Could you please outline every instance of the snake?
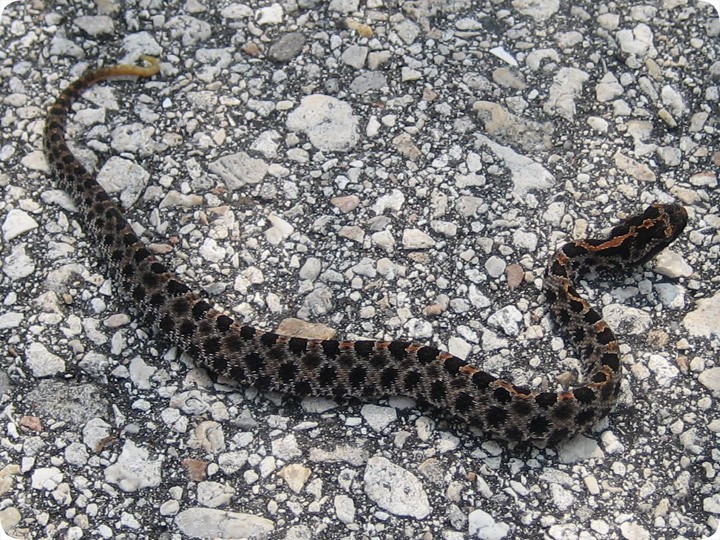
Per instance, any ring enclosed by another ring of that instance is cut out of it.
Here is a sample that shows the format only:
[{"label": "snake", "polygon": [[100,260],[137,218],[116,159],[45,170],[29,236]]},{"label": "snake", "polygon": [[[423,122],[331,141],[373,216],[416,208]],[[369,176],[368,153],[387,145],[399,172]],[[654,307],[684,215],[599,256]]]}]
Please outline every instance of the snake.
[{"label": "snake", "polygon": [[214,306],[163,264],[133,230],[121,208],[68,148],[65,131],[72,104],[86,90],[98,82],[116,76],[151,77],[161,70],[157,59],[142,55],[143,64],[121,64],[89,70],[62,90],[47,114],[43,137],[44,153],[55,182],[74,199],[86,232],[97,249],[110,277],[120,285],[150,327],[193,357],[197,364],[216,374],[265,391],[275,391],[299,397],[316,396],[341,401],[355,398],[365,401],[397,396],[413,397],[420,406],[431,406],[495,437],[510,441],[533,441],[553,443],[587,430],[612,410],[620,390],[623,369],[616,335],[596,310],[579,293],[574,283],[599,271],[622,269],[648,261],[681,235],[689,217],[682,205],[653,203],[641,213],[623,220],[604,238],[572,241],[561,246],[550,259],[544,275],[544,293],[553,323],[577,350],[584,372],[580,385],[555,391],[536,391],[490,374],[468,361],[435,347],[410,341],[311,339],[265,331],[240,322]]}]

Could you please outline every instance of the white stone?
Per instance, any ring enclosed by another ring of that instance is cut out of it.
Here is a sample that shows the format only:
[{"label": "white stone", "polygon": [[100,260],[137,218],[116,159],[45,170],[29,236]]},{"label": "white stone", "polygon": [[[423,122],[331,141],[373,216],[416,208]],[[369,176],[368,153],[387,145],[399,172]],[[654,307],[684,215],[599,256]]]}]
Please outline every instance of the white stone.
[{"label": "white stone", "polygon": [[130,378],[137,388],[142,389],[147,389],[151,388],[150,378],[157,371],[157,367],[150,366],[139,356],[135,356],[130,362],[129,370]]},{"label": "white stone", "polygon": [[274,24],[280,24],[283,20],[283,7],[278,3],[273,3],[272,5],[261,8],[256,11],[255,17],[256,21],[259,25]]},{"label": "white stone", "polygon": [[685,101],[680,93],[675,88],[670,85],[664,85],[661,91],[661,99],[663,103],[676,118],[684,116],[687,112],[687,106],[685,105]]},{"label": "white stone", "polygon": [[45,467],[43,468],[39,468],[34,471],[31,477],[31,485],[32,489],[50,491],[54,491],[60,484],[63,481],[64,475],[57,467]]},{"label": "white stone", "polygon": [[596,19],[597,23],[604,29],[610,31],[616,30],[619,24],[620,18],[618,14],[612,13],[606,13],[599,15]]},{"label": "white stone", "polygon": [[403,247],[406,249],[425,249],[433,247],[435,244],[435,240],[428,234],[418,229],[412,228],[410,229],[404,229],[402,239]]},{"label": "white stone", "polygon": [[102,441],[108,437],[112,431],[112,427],[101,418],[93,418],[88,420],[83,428],[83,442],[91,451],[96,452]]},{"label": "white stone", "polygon": [[484,266],[487,272],[491,277],[496,278],[502,275],[505,270],[506,266],[506,262],[501,258],[494,255],[489,258],[485,262]]},{"label": "white stone", "polygon": [[663,305],[671,309],[679,310],[685,308],[685,292],[683,287],[670,283],[656,283],[654,288],[659,298]]},{"label": "white stone", "polygon": [[528,54],[526,58],[526,62],[528,66],[531,70],[536,71],[541,67],[542,60],[548,58],[554,62],[559,62],[559,57],[557,52],[553,49],[535,49]]},{"label": "white stone", "polygon": [[10,254],[3,261],[3,271],[7,276],[13,280],[16,280],[24,278],[32,274],[35,269],[35,263],[25,251],[25,244],[21,244],[13,247]]},{"label": "white stone", "polygon": [[137,164],[132,161],[117,156],[113,156],[104,164],[97,176],[98,183],[110,194],[119,193],[120,200],[124,208],[130,208],[138,199],[146,188],[150,175],[147,171]]},{"label": "white stone", "polygon": [[492,327],[501,329],[507,335],[513,337],[519,335],[520,331],[519,324],[523,320],[522,313],[513,305],[508,305],[492,314],[486,322]]},{"label": "white stone", "polygon": [[[715,514],[720,514],[720,494],[717,493],[703,499],[703,511]],[[713,535],[710,540],[715,540],[714,537],[718,535]]]},{"label": "white stone", "polygon": [[364,404],[361,409],[361,415],[372,429],[378,432],[382,432],[386,427],[397,420],[397,412],[395,408],[379,406],[371,404]]},{"label": "white stone", "polygon": [[630,521],[626,521],[620,525],[620,530],[622,535],[624,539],[629,540],[650,540],[651,537],[649,532],[642,526],[636,523]]},{"label": "white stone", "polygon": [[643,23],[639,23],[634,29],[622,29],[616,33],[616,38],[620,47],[624,52],[642,57],[649,53],[653,56],[656,54],[653,44],[653,33],[649,26]]},{"label": "white stone", "polygon": [[250,147],[251,150],[259,152],[263,154],[266,159],[275,159],[278,155],[278,149],[280,145],[281,135],[275,130],[266,130],[261,133],[253,142]]},{"label": "white stone", "polygon": [[650,356],[648,363],[648,367],[654,374],[659,386],[666,387],[673,383],[679,374],[679,369],[665,358],[660,355],[654,354]]},{"label": "white stone", "polygon": [[262,159],[250,157],[246,152],[238,152],[237,153],[224,156],[212,162],[208,166],[209,170],[221,177],[230,191],[234,190],[246,185],[253,185],[262,181],[268,172],[268,164]]},{"label": "white stone", "polygon": [[393,189],[388,193],[386,193],[378,198],[372,208],[377,215],[381,215],[388,210],[392,212],[399,212],[402,208],[405,202],[405,197],[401,190]]},{"label": "white stone", "polygon": [[654,270],[658,273],[673,279],[680,277],[688,277],[692,275],[693,271],[692,267],[686,262],[681,254],[665,249],[656,256]]},{"label": "white stone", "polygon": [[273,214],[269,214],[268,219],[272,223],[272,227],[266,230],[265,233],[266,238],[271,244],[275,245],[279,244],[290,236],[294,231],[294,227],[289,223],[280,217]]},{"label": "white stone", "polygon": [[689,182],[693,185],[699,187],[703,187],[716,188],[718,184],[717,177],[716,173],[708,172],[701,172],[693,175],[688,178]]},{"label": "white stone", "polygon": [[119,486],[123,491],[132,492],[148,487],[155,487],[159,485],[161,480],[162,457],[155,460],[149,460],[149,452],[145,449],[136,445],[130,440],[126,440],[121,453],[116,462],[105,469],[105,480]]},{"label": "white stone", "polygon": [[16,328],[21,323],[25,316],[21,313],[9,311],[0,315],[0,330],[3,330],[11,328]]},{"label": "white stone", "polygon": [[459,358],[463,359],[467,358],[471,351],[472,347],[468,342],[461,338],[453,336],[449,339],[448,346],[448,352]]},{"label": "white stone", "polygon": [[220,13],[222,17],[230,19],[234,19],[249,18],[253,16],[253,12],[251,8],[244,4],[238,3],[234,3],[223,9]]},{"label": "white stone", "polygon": [[507,537],[509,530],[509,526],[503,522],[498,523],[490,514],[480,509],[476,509],[471,512],[468,517],[468,534],[472,537],[478,538],[484,540],[501,540]]},{"label": "white stone", "polygon": [[554,15],[559,10],[560,0],[513,0],[512,4],[519,12],[532,18],[537,22],[541,23]]},{"label": "white stone", "polygon": [[572,464],[586,461],[592,458],[602,458],[604,455],[596,440],[582,435],[578,435],[570,439],[560,443],[558,447],[558,454],[561,462],[567,464]]},{"label": "white stone", "polygon": [[268,519],[250,514],[233,512],[199,507],[192,507],[181,512],[175,517],[175,522],[182,534],[190,538],[215,538],[219,539],[252,538],[264,538],[274,530],[274,523]]},{"label": "white stone", "polygon": [[42,343],[34,342],[27,347],[26,354],[26,364],[31,370],[35,378],[49,377],[65,371],[65,363],[63,359],[56,355],[49,352]]},{"label": "white stone", "polygon": [[609,127],[609,123],[604,119],[600,117],[594,116],[590,116],[587,120],[588,125],[594,130],[600,133],[606,133]]},{"label": "white stone", "polygon": [[[168,20],[164,27],[169,30],[172,38],[181,40],[183,45],[187,47],[194,45],[211,37],[212,33],[212,28],[210,24],[205,21],[186,15],[179,15],[173,17]],[[145,54],[160,54],[149,51]]]},{"label": "white stone", "polygon": [[11,209],[6,216],[2,226],[3,237],[6,242],[11,240],[39,226],[38,223],[28,214],[22,210],[18,209]]},{"label": "white stone", "polygon": [[520,229],[518,229],[513,232],[513,243],[517,248],[525,250],[529,252],[534,253],[537,247],[538,243],[538,237],[536,233],[524,231]]},{"label": "white stone", "polygon": [[489,48],[489,52],[498,58],[504,61],[508,64],[514,67],[518,67],[518,62],[503,46],[497,46],[490,49]]},{"label": "white stone", "polygon": [[362,69],[364,65],[369,51],[368,47],[356,45],[351,45],[345,49],[340,58],[342,62],[356,69]]},{"label": "white stone", "polygon": [[374,456],[367,461],[364,477],[364,490],[367,496],[381,508],[394,515],[401,516],[408,516],[418,519],[423,519],[431,513],[431,508],[426,494],[421,483],[415,475],[404,469],[394,464],[384,457]]},{"label": "white stone", "polygon": [[353,500],[349,496],[342,494],[335,496],[333,503],[334,503],[335,512],[339,520],[344,523],[347,524],[353,523],[355,519],[355,505]]},{"label": "white stone", "polygon": [[197,489],[197,502],[206,507],[213,508],[217,508],[225,505],[231,501],[235,493],[235,489],[230,486],[218,482],[208,481],[203,481],[198,484]]},{"label": "white stone", "polygon": [[720,291],[713,296],[697,300],[696,305],[696,309],[686,315],[682,322],[683,326],[687,329],[691,336],[707,338],[720,335]]},{"label": "white stone", "polygon": [[596,87],[596,96],[599,101],[604,103],[610,101],[623,94],[624,90],[613,73],[608,71],[599,82]]},{"label": "white stone", "polygon": [[720,367],[715,367],[708,369],[704,370],[698,377],[698,381],[702,384],[712,392],[715,397],[720,397]]},{"label": "white stone", "polygon": [[271,449],[272,455],[285,461],[288,461],[302,454],[298,446],[296,438],[294,434],[288,434],[283,437],[273,439],[271,442]]},{"label": "white stone", "polygon": [[567,120],[573,121],[576,112],[575,99],[581,95],[583,85],[590,77],[588,73],[580,69],[569,67],[564,67],[559,69],[548,92],[548,97],[543,108],[546,113],[551,115],[556,114]]},{"label": "white stone", "polygon": [[222,261],[225,257],[227,251],[225,248],[218,245],[215,239],[206,237],[199,249],[200,255],[207,261],[215,263]]},{"label": "white stone", "polygon": [[[523,155],[519,154],[510,148],[500,145],[483,135],[478,135],[477,140],[485,145],[499,158],[503,161],[505,166],[510,170],[513,184],[513,194],[517,195],[520,200],[525,200],[525,195],[532,190],[546,190],[553,186],[555,182],[554,176],[544,167],[539,163]],[[459,201],[470,198],[466,196],[460,197]],[[477,199],[480,203],[485,202],[481,199]],[[463,215],[472,215],[472,213]]]},{"label": "white stone", "polygon": [[571,507],[575,500],[573,493],[558,483],[554,483],[550,485],[550,491],[553,502],[556,508],[561,512],[565,512]]},{"label": "white stone", "polygon": [[291,131],[300,131],[306,133],[311,143],[319,150],[344,152],[353,148],[359,140],[359,117],[352,114],[352,109],[350,105],[333,97],[320,94],[313,94],[302,99],[300,105],[287,116],[286,126]]},{"label": "white stone", "polygon": [[649,330],[652,326],[653,322],[653,317],[648,313],[640,309],[618,303],[605,305],[602,309],[602,314],[607,323],[614,329],[625,334],[637,335],[642,334]]},{"label": "white stone", "polygon": [[300,269],[299,276],[301,279],[305,279],[313,281],[318,277],[322,268],[322,264],[320,259],[313,257],[309,257]]},{"label": "white stone", "polygon": [[111,17],[104,15],[95,15],[93,16],[84,16],[76,17],[73,21],[76,25],[89,35],[95,37],[104,34],[112,34],[114,31],[114,23]]}]

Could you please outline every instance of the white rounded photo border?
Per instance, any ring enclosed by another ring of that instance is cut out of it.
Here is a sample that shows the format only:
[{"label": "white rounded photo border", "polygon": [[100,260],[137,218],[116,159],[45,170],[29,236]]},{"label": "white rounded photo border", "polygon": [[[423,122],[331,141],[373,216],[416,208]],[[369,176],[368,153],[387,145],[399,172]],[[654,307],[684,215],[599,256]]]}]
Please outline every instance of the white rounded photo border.
[{"label": "white rounded photo border", "polygon": [[[720,0],[700,0],[698,1],[710,4],[717,12],[719,19],[720,17]],[[5,8],[11,4],[20,0],[0,0],[0,19],[2,16]],[[9,536],[4,530],[0,521],[0,540],[19,540],[19,539]],[[699,540],[720,540],[720,523],[717,528],[719,529],[712,535]]]}]

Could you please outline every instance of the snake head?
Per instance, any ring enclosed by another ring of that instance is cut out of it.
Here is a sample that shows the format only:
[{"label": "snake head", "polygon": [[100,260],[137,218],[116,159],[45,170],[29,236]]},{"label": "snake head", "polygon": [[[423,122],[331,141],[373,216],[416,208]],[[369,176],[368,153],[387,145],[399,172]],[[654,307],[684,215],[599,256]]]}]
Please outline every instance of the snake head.
[{"label": "snake head", "polygon": [[671,204],[667,205],[652,205],[655,206],[659,206],[662,213],[666,216],[668,244],[675,240],[683,231],[688,221],[688,214],[686,210],[683,206],[675,204]]},{"label": "snake head", "polygon": [[688,220],[688,215],[686,209],[680,205],[674,204],[663,204],[655,203],[650,206],[642,213],[627,219],[612,231],[611,236],[621,235],[625,237],[630,255],[628,263],[641,264],[649,260],[669,245],[683,232]]}]

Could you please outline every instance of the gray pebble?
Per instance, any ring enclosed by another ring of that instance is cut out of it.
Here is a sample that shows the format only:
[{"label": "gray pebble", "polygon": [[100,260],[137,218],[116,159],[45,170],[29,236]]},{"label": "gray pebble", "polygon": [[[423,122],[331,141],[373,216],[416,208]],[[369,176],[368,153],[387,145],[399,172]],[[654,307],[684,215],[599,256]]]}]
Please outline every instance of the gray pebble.
[{"label": "gray pebble", "polygon": [[113,20],[111,17],[104,15],[95,15],[91,16],[86,16],[76,17],[73,21],[76,25],[89,35],[94,37],[105,34],[112,34],[114,31],[114,25]]},{"label": "gray pebble", "polygon": [[286,63],[300,54],[304,45],[306,40],[304,35],[299,32],[291,32],[281,36],[281,37],[270,46],[268,53],[270,58],[277,62]]}]

